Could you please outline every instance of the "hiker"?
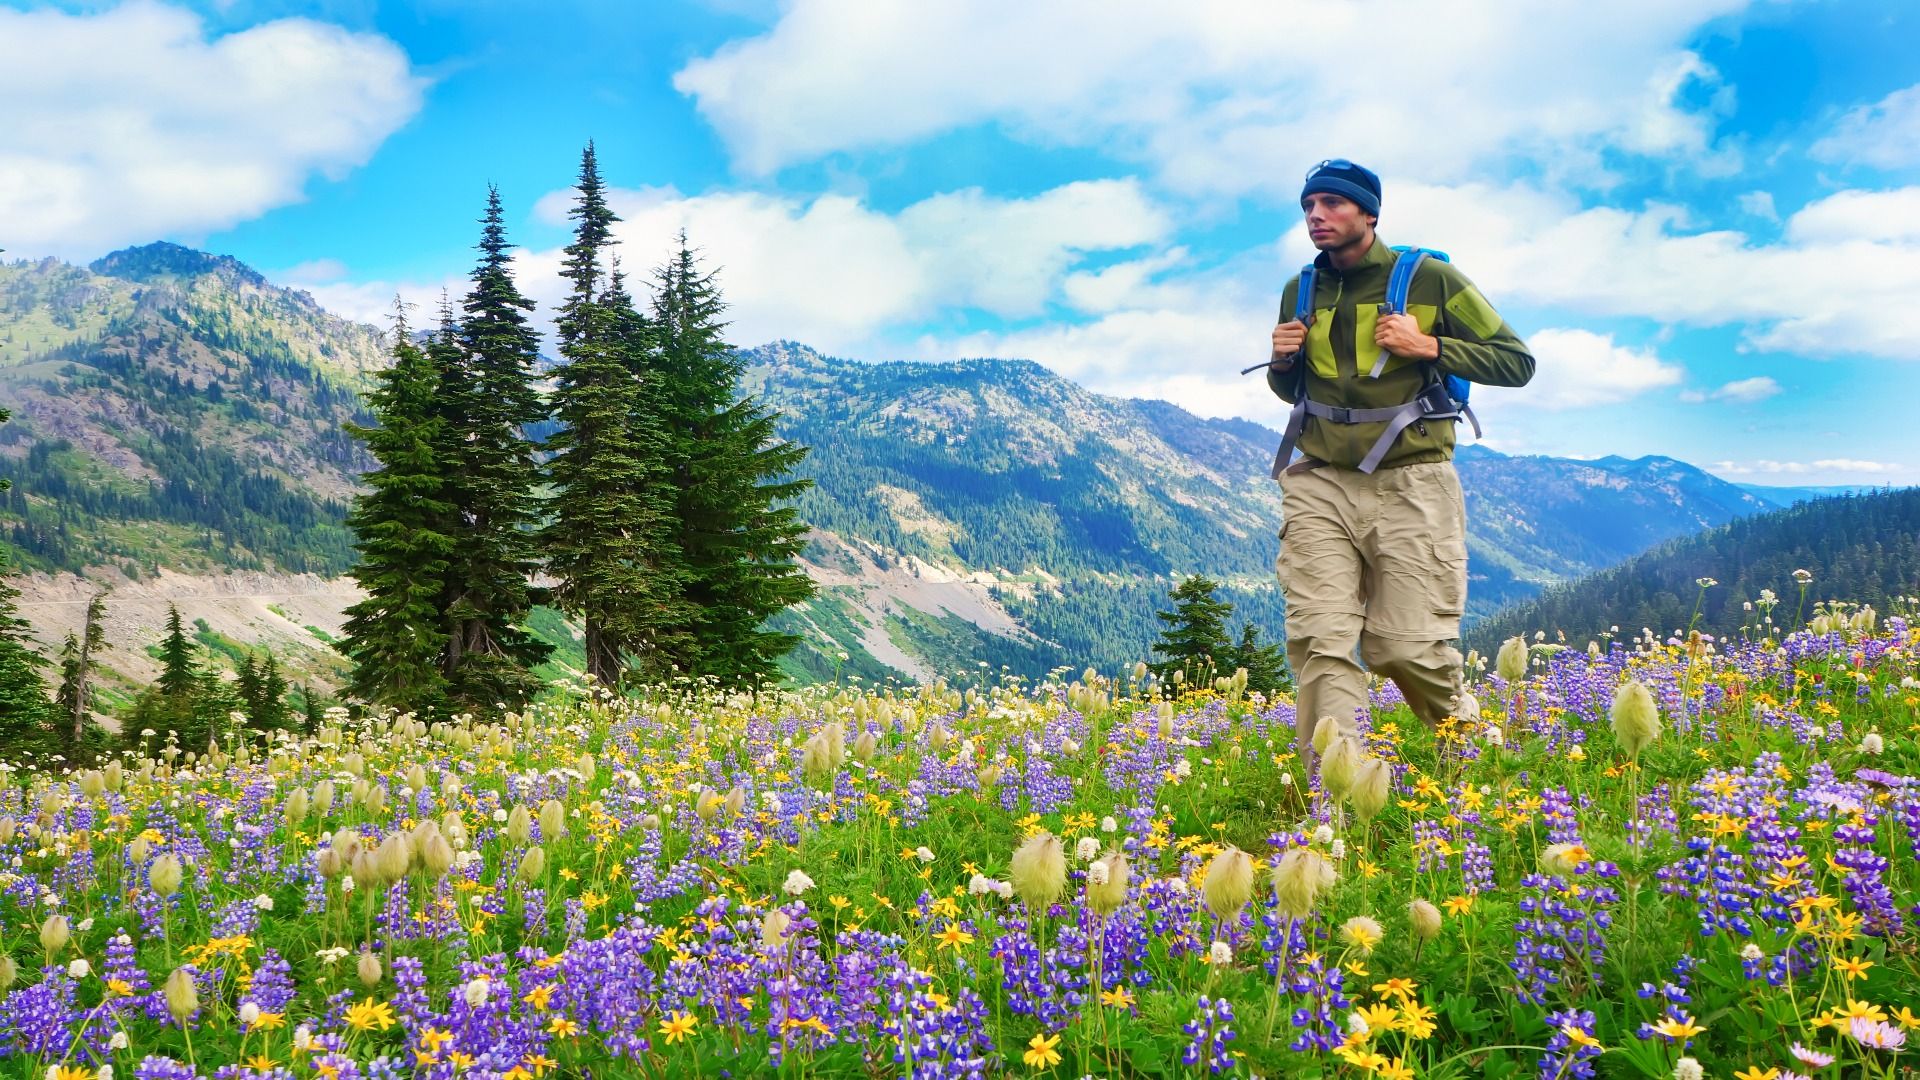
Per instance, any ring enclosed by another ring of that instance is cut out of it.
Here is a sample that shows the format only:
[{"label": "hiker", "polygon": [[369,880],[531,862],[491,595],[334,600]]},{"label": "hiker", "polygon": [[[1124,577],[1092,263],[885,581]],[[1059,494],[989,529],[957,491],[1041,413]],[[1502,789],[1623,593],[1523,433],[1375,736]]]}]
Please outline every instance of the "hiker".
[{"label": "hiker", "polygon": [[1468,279],[1436,252],[1391,250],[1376,234],[1382,187],[1375,173],[1347,160],[1322,161],[1308,173],[1300,201],[1317,257],[1283,292],[1279,325],[1274,330],[1267,378],[1274,393],[1294,406],[1273,472],[1282,489],[1281,550],[1275,565],[1286,602],[1287,656],[1297,684],[1297,727],[1302,760],[1310,760],[1309,740],[1321,717],[1333,717],[1347,734],[1368,707],[1366,668],[1394,680],[1416,716],[1431,726],[1451,713],[1464,690],[1457,648],[1467,583],[1464,498],[1452,460],[1456,420],[1469,417],[1466,383],[1524,386],[1536,365],[1526,346]]}]

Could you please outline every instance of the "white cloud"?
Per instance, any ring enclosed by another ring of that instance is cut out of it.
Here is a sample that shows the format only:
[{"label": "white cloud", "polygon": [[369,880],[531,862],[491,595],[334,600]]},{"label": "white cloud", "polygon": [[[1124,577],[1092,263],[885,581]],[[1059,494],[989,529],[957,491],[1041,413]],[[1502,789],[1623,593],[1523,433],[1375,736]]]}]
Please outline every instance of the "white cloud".
[{"label": "white cloud", "polygon": [[[1452,6],[1441,20],[1420,0],[1371,0],[1332,6],[1300,0],[1200,0],[1176,5],[1153,0],[991,0],[879,6],[860,0],[792,0],[774,27],[690,62],[674,77],[746,170],[760,175],[840,151],[903,145],[954,129],[989,123],[1038,145],[1093,146],[1151,164],[1165,183],[1191,192],[1297,191],[1303,167],[1327,153],[1352,154],[1393,176],[1404,169],[1439,181],[1460,179],[1489,161],[1517,155],[1548,164],[1550,171],[1605,182],[1602,149],[1615,148],[1727,173],[1739,159],[1713,139],[1715,122],[1731,105],[1730,91],[1686,44],[1704,21],[1743,10],[1749,0],[1629,0],[1601,6],[1515,0]],[[1364,63],[1354,53],[1331,42],[1364,42]],[[1682,97],[1710,102],[1690,110]]]},{"label": "white cloud", "polygon": [[104,12],[74,15],[48,9],[23,12],[0,9],[0,150],[0,218],[13,254],[87,255],[124,243],[223,228],[299,199],[310,175],[337,177],[367,161],[380,144],[419,110],[425,85],[398,46],[386,39],[296,17],[213,38],[193,13],[147,0],[136,0]]},{"label": "white cloud", "polygon": [[1757,190],[1736,196],[1736,203],[1744,213],[1770,221],[1778,221],[1778,213],[1772,193],[1764,190]]},{"label": "white cloud", "polygon": [[1582,209],[1570,196],[1549,194],[1529,184],[1408,185],[1381,228],[1396,242],[1416,241],[1447,248],[1497,305],[1525,303],[1598,317],[1629,317],[1694,327],[1743,325],[1743,341],[1750,348],[1820,357],[1841,354],[1920,360],[1920,308],[1910,301],[1920,290],[1920,185],[1883,191],[1843,191],[1808,205],[1789,218],[1782,242],[1758,243],[1746,233],[1727,229],[1695,230],[1682,208],[1652,203],[1639,210],[1605,206]]},{"label": "white cloud", "polygon": [[1782,387],[1772,378],[1765,375],[1728,382],[1714,391],[1688,390],[1680,393],[1679,400],[1685,403],[1696,404],[1712,401],[1729,401],[1737,403],[1753,403],[1782,393]]},{"label": "white cloud", "polygon": [[[608,203],[623,219],[614,231],[629,272],[642,276],[667,256],[681,228],[717,272],[730,309],[732,339],[747,344],[792,337],[829,350],[865,348],[886,330],[975,310],[1010,319],[1037,315],[1060,297],[1063,282],[1087,253],[1129,249],[1163,240],[1172,224],[1132,179],[1074,182],[1025,199],[1000,199],[972,189],[935,195],[889,216],[843,194],[804,199],[742,191],[686,196],[671,189],[614,190]],[[529,295],[550,303],[560,299],[559,250],[522,255],[517,273]],[[563,221],[574,193],[561,190],[542,199],[535,212],[547,221]]]},{"label": "white cloud", "polygon": [[1685,375],[1682,368],[1659,358],[1653,351],[1618,345],[1611,336],[1580,329],[1548,329],[1535,332],[1526,339],[1538,362],[1535,376],[1525,387],[1501,390],[1502,409],[1521,410],[1544,409],[1553,411],[1616,404],[1649,391],[1679,384]]},{"label": "white cloud", "polygon": [[1886,170],[1906,169],[1920,164],[1920,84],[1891,93],[1876,103],[1859,107],[1842,116],[1831,134],[1814,143],[1809,152],[1815,159],[1840,164],[1862,164]]},{"label": "white cloud", "polygon": [[1714,472],[1735,475],[1803,475],[1821,473],[1884,474],[1903,472],[1907,466],[1899,463],[1844,458],[1807,461],[1781,461],[1765,459],[1744,462],[1722,461],[1711,466]]}]

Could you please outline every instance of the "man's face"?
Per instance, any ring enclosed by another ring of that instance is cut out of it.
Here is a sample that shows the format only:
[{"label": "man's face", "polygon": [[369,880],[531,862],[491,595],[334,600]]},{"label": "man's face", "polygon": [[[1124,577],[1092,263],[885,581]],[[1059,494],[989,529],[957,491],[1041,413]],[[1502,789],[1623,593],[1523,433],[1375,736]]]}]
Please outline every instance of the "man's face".
[{"label": "man's face", "polygon": [[1333,193],[1315,192],[1302,199],[1302,207],[1312,244],[1319,250],[1333,250],[1348,246],[1365,238],[1373,228],[1374,219],[1351,200]]}]

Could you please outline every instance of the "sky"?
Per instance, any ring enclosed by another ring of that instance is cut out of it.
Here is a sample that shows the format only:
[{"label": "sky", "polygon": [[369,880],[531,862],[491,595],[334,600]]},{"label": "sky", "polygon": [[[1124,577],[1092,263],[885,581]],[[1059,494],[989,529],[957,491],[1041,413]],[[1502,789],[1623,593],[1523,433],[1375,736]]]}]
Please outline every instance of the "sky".
[{"label": "sky", "polygon": [[0,0],[0,245],[9,257],[87,259],[160,238],[235,256],[346,316],[379,322],[397,294],[427,308],[465,284],[488,184],[500,188],[523,289],[551,302],[581,150],[591,139],[614,198],[623,266],[639,278],[664,261],[680,228],[720,277],[737,346],[787,339],[868,362],[1020,356],[1103,393],[1167,399],[1197,413],[1283,425],[1285,408],[1245,366],[1264,360],[1282,286],[1311,255],[1297,203],[1305,170],[1325,157],[1356,159],[1382,175],[1381,237],[1445,250],[1529,342],[1540,363],[1532,384],[1476,391],[1487,446],[1514,454],[1674,456],[1736,481],[1796,485],[1920,484],[1920,53],[1920,5],[1903,0],[1479,0],[1437,5],[1421,0],[728,0],[585,3],[339,0],[29,4]]}]

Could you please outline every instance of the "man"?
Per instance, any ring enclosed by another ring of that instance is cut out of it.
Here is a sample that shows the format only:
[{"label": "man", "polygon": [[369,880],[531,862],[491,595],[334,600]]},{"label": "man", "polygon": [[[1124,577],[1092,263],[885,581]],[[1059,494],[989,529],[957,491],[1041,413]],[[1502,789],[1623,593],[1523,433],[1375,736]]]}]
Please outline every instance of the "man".
[{"label": "man", "polygon": [[1286,600],[1287,653],[1297,685],[1299,743],[1303,757],[1319,718],[1331,716],[1348,732],[1368,707],[1366,674],[1353,657],[1394,681],[1418,718],[1431,725],[1451,713],[1463,689],[1457,640],[1466,591],[1465,515],[1462,493],[1452,461],[1456,413],[1428,407],[1441,376],[1456,375],[1476,383],[1519,387],[1531,379],[1536,363],[1526,346],[1465,276],[1443,259],[1426,259],[1412,279],[1404,315],[1381,313],[1396,253],[1376,236],[1382,186],[1374,173],[1348,161],[1331,159],[1309,171],[1300,201],[1317,255],[1307,322],[1295,318],[1299,279],[1285,288],[1267,376],[1274,393],[1298,409],[1290,428],[1303,459],[1275,462],[1283,500],[1282,545],[1276,568]]}]

